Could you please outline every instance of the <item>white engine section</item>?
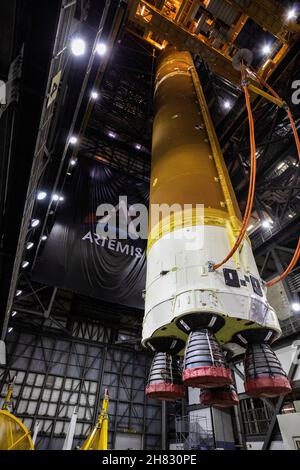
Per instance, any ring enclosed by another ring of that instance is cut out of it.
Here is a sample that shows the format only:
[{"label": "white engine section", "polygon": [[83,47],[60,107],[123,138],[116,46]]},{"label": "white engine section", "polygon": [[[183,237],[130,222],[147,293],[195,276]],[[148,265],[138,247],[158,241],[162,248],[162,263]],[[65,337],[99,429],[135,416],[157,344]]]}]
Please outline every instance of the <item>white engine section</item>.
[{"label": "white engine section", "polygon": [[147,265],[147,280],[145,300],[145,314],[143,326],[143,343],[152,336],[163,336],[169,334],[183,338],[183,333],[176,327],[174,320],[191,313],[211,312],[234,321],[231,327],[221,328],[222,344],[229,342],[234,334],[247,328],[247,324],[261,327],[265,326],[274,331],[278,337],[281,331],[276,314],[267,301],[265,289],[259,276],[249,240],[245,240],[239,252],[220,269],[213,271],[210,266],[224,258],[231,248],[226,227],[204,225],[182,229],[178,229],[162,237],[149,249]]}]

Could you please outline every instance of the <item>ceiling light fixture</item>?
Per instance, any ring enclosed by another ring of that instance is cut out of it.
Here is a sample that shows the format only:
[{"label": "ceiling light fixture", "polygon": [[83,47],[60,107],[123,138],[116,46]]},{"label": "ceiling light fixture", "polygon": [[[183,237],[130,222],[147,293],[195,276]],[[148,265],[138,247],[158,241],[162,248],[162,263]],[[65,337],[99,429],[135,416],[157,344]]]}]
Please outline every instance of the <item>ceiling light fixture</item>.
[{"label": "ceiling light fixture", "polygon": [[270,228],[271,226],[271,222],[268,220],[264,220],[262,223],[262,227],[265,228]]},{"label": "ceiling light fixture", "polygon": [[86,49],[86,43],[82,38],[78,37],[77,38],[73,38],[71,41],[71,51],[74,56],[81,56],[85,53]]},{"label": "ceiling light fixture", "polygon": [[37,195],[37,199],[40,200],[42,200],[46,198],[47,194],[45,191],[39,191]]},{"label": "ceiling light fixture", "polygon": [[73,135],[73,136],[70,137],[69,142],[71,145],[75,145],[78,141],[78,138],[77,137]]},{"label": "ceiling light fixture", "polygon": [[291,306],[292,310],[296,312],[300,312],[300,303],[298,302],[293,302]]},{"label": "ceiling light fixture", "polygon": [[106,54],[107,50],[107,45],[103,43],[98,43],[96,46],[96,53],[97,51],[98,55],[103,56]]},{"label": "ceiling light fixture", "polygon": [[269,44],[265,44],[262,48],[262,53],[265,55],[267,55],[271,53],[271,46]]},{"label": "ceiling light fixture", "polygon": [[32,219],[31,223],[31,227],[34,228],[38,226],[40,222],[39,219]]},{"label": "ceiling light fixture", "polygon": [[22,267],[23,268],[25,268],[29,266],[29,262],[25,260],[24,262],[23,260]]},{"label": "ceiling light fixture", "polygon": [[293,19],[296,19],[297,17],[297,13],[295,8],[292,8],[288,10],[286,14],[286,19],[289,21]]},{"label": "ceiling light fixture", "polygon": [[29,250],[34,246],[34,243],[32,242],[28,242],[26,246],[26,249]]},{"label": "ceiling light fixture", "polygon": [[93,100],[97,100],[99,96],[99,93],[98,92],[94,90],[94,91],[91,92],[91,97]]}]

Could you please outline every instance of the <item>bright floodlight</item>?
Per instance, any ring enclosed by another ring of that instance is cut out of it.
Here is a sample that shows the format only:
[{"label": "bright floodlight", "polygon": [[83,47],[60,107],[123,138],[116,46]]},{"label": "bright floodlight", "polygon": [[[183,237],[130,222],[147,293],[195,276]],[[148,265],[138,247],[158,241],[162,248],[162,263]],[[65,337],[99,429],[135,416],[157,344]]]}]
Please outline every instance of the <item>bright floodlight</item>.
[{"label": "bright floodlight", "polygon": [[137,150],[141,150],[141,146],[142,148],[141,144],[137,143],[135,146],[135,147]]},{"label": "bright floodlight", "polygon": [[42,242],[43,241],[47,240],[47,236],[45,235],[44,234],[41,238]]},{"label": "bright floodlight", "polygon": [[91,93],[91,97],[93,100],[97,100],[99,96],[99,93],[96,91],[92,91]]},{"label": "bright floodlight", "polygon": [[76,160],[75,159],[71,159],[70,164],[71,165],[73,166],[76,165]]},{"label": "bright floodlight", "polygon": [[29,262],[27,261],[23,261],[22,266],[22,268],[25,268],[29,266]]},{"label": "bright floodlight", "polygon": [[270,54],[271,50],[271,46],[269,44],[265,44],[262,48],[262,52],[265,56],[266,55]]},{"label": "bright floodlight", "polygon": [[13,331],[13,327],[11,327],[8,329],[8,333],[11,333]]},{"label": "bright floodlight", "polygon": [[108,137],[115,138],[116,138],[116,133],[112,131],[109,131],[108,135],[110,136]]},{"label": "bright floodlight", "polygon": [[21,291],[20,289],[16,291],[16,296],[20,296],[22,293],[22,289]]},{"label": "bright floodlight", "polygon": [[300,311],[300,303],[298,302],[293,302],[291,306],[293,311],[298,312]]},{"label": "bright floodlight", "polygon": [[17,311],[13,311],[12,313],[12,317],[14,317],[17,313]]},{"label": "bright floodlight", "polygon": [[85,41],[81,38],[73,38],[71,42],[71,50],[74,56],[80,56],[84,54],[86,50],[86,45]]},{"label": "bright floodlight", "polygon": [[225,100],[223,103],[223,107],[226,109],[230,109],[231,107],[231,102],[229,100]]},{"label": "bright floodlight", "polygon": [[33,228],[38,226],[40,222],[39,219],[33,219],[31,222],[31,227],[33,227]]},{"label": "bright floodlight", "polygon": [[52,198],[53,201],[58,201],[59,200],[59,196],[56,194],[54,194]]},{"label": "bright floodlight", "polygon": [[34,245],[34,243],[32,242],[28,242],[26,248],[28,250],[30,250]]},{"label": "bright floodlight", "polygon": [[289,20],[296,19],[297,17],[297,13],[295,9],[296,8],[290,8],[292,9],[288,10],[286,16],[287,20]]},{"label": "bright floodlight", "polygon": [[69,143],[73,145],[74,145],[78,142],[78,138],[75,136],[71,136],[69,140]]},{"label": "bright floodlight", "polygon": [[64,197],[62,196],[60,196],[59,199],[59,201],[64,201]]},{"label": "bright floodlight", "polygon": [[98,43],[96,47],[96,52],[101,56],[105,55],[107,51],[107,45],[103,43]]},{"label": "bright floodlight", "polygon": [[37,199],[40,200],[42,200],[46,198],[47,194],[45,191],[39,191],[37,195]]},{"label": "bright floodlight", "polygon": [[262,227],[265,228],[270,228],[271,224],[270,221],[266,220],[265,219],[262,223]]}]

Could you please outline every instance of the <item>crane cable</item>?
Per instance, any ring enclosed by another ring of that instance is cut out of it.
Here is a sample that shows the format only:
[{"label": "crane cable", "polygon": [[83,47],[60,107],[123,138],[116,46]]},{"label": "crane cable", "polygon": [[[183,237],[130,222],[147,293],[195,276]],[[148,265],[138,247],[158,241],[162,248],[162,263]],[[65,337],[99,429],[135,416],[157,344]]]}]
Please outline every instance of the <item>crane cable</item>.
[{"label": "crane cable", "polygon": [[251,151],[250,160],[250,170],[249,187],[246,207],[241,227],[240,232],[233,246],[230,251],[224,259],[220,262],[214,265],[212,269],[216,270],[228,261],[238,249],[246,233],[248,226],[252,210],[254,198],[256,177],[256,150],[255,135],[253,115],[252,113],[250,99],[247,82],[245,78],[245,68],[242,63],[242,86],[244,91],[245,99],[248,115],[249,124],[250,146]]},{"label": "crane cable", "polygon": [[[229,260],[238,249],[246,233],[252,210],[254,197],[256,177],[256,149],[254,123],[247,83],[245,76],[245,67],[242,63],[242,86],[244,91],[249,123],[250,147],[251,151],[250,164],[250,170],[249,187],[246,207],[240,232],[233,246],[227,256],[220,262],[214,265],[212,269],[216,270]],[[293,257],[285,271],[277,277],[265,283],[268,287],[272,286],[287,276],[298,262],[300,255],[300,236]],[[300,141],[294,119],[289,108],[285,108],[289,118],[296,144],[299,161],[300,163]],[[280,96],[276,92],[273,88],[262,79],[254,70],[250,69],[250,71],[263,86],[275,97],[281,100]]]},{"label": "crane cable", "polygon": [[[299,236],[297,245],[293,256],[290,262],[285,271],[275,278],[265,283],[269,288],[283,279],[290,273],[297,263],[299,259],[300,255],[300,238]],[[293,133],[297,149],[299,163],[300,165],[300,141],[296,126],[293,117],[289,108],[287,106],[286,110],[291,126]],[[266,87],[269,92],[276,98],[281,99],[274,89],[259,76],[253,69],[249,70],[254,74],[256,78],[262,85]]]}]

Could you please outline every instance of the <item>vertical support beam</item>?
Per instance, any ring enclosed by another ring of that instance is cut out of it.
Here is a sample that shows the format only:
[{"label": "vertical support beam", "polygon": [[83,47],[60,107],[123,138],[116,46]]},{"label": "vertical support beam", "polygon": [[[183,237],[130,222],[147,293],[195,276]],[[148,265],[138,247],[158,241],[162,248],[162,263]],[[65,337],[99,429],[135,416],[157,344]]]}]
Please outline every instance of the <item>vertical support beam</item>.
[{"label": "vertical support beam", "polygon": [[161,441],[161,449],[163,450],[167,450],[167,412],[166,414],[167,405],[166,401],[162,401],[161,410],[161,418],[162,416],[161,425],[161,430],[162,434]]},{"label": "vertical support beam", "polygon": [[[274,260],[276,268],[279,274],[285,270],[287,268],[285,267],[284,267],[280,258],[277,253],[275,248],[274,247],[271,251],[272,256]],[[282,282],[285,292],[290,303],[293,301],[293,298],[288,285],[286,279],[283,279]]]}]

